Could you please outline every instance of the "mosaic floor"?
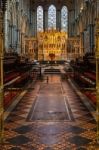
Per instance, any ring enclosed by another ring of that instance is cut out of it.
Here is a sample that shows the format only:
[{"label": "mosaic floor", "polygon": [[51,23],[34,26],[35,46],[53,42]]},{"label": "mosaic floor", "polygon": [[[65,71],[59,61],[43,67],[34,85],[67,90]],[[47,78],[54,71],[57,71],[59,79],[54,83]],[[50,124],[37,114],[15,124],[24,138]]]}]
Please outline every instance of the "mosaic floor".
[{"label": "mosaic floor", "polygon": [[38,82],[35,86],[35,88],[31,87],[22,99],[13,110],[6,120],[5,123],[5,140],[4,145],[2,145],[0,150],[94,150],[99,149],[95,147],[96,139],[96,123],[91,113],[87,108],[68,81],[62,82],[59,76],[58,76],[53,75],[49,76],[49,83],[46,83],[46,81],[42,82]]}]

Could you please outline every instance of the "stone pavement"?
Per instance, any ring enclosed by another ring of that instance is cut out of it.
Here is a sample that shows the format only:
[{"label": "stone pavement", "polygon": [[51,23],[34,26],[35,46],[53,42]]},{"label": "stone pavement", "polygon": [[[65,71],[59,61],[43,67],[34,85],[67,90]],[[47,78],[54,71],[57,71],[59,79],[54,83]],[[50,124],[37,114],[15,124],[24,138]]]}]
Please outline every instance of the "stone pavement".
[{"label": "stone pavement", "polygon": [[61,79],[59,75],[49,75],[49,80],[48,84],[45,79],[44,82],[37,82],[34,89],[31,87],[22,99],[13,110],[8,117],[5,122],[5,140],[4,145],[2,145],[0,150],[88,150],[95,150],[96,148],[95,144],[96,142],[96,122],[88,108],[87,108],[73,88],[68,81],[61,81]]}]

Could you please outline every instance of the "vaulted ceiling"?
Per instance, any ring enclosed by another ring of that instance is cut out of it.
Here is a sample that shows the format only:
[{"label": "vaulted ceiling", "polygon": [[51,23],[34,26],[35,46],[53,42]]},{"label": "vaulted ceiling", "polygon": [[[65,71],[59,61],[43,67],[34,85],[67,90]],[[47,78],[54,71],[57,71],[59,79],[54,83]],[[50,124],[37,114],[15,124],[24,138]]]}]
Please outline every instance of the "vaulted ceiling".
[{"label": "vaulted ceiling", "polygon": [[33,8],[35,8],[40,5],[44,7],[43,8],[47,9],[49,6],[50,5],[52,4],[56,6],[57,8],[58,9],[62,7],[64,5],[66,5],[67,6],[69,10],[73,9],[74,4],[73,6],[74,2],[74,0],[31,0],[31,1]]}]

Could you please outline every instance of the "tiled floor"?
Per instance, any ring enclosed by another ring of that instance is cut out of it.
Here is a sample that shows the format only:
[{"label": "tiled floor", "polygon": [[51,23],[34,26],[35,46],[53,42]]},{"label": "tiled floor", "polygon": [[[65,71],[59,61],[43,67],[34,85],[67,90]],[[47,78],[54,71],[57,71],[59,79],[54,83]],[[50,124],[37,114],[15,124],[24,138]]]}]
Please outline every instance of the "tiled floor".
[{"label": "tiled floor", "polygon": [[59,76],[58,76],[53,75],[49,76],[49,83],[46,83],[46,81],[42,82],[38,82],[35,86],[35,88],[31,87],[27,93],[16,107],[11,113],[9,117],[6,119],[5,124],[5,141],[3,146],[2,144],[1,150],[96,150],[96,123],[92,115],[87,108],[68,81],[64,82],[62,82]]}]

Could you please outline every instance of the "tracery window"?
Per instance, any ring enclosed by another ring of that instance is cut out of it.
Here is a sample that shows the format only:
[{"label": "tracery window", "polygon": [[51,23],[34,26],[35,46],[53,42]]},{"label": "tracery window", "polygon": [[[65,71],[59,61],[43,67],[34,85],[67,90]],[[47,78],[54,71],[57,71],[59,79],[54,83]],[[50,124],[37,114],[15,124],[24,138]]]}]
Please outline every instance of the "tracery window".
[{"label": "tracery window", "polygon": [[48,28],[51,29],[51,28],[56,29],[56,7],[53,5],[52,4],[49,8],[48,13]]},{"label": "tracery window", "polygon": [[61,30],[67,32],[68,26],[68,10],[66,6],[63,6],[61,12]]},{"label": "tracery window", "polygon": [[38,6],[37,11],[37,31],[43,31],[43,7],[42,6]]}]

